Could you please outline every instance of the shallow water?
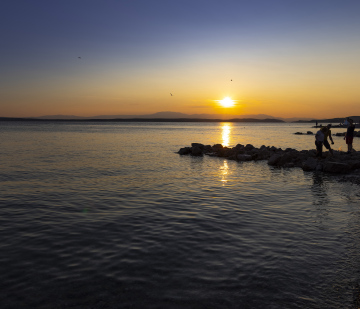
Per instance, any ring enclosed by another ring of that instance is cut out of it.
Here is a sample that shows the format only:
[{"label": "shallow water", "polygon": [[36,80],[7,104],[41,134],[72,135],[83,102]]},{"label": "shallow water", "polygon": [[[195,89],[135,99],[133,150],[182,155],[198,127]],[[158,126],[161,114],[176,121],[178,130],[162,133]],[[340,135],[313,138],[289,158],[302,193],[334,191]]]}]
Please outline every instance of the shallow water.
[{"label": "shallow water", "polygon": [[[359,283],[360,259],[360,234],[359,189],[356,185],[338,182],[336,178],[325,174],[304,172],[300,169],[281,169],[270,167],[264,162],[234,162],[222,158],[178,156],[177,150],[194,142],[209,144],[221,143],[230,146],[250,143],[257,147],[264,144],[284,148],[313,149],[314,136],[291,134],[298,131],[314,130],[306,124],[136,123],[0,122],[1,157],[0,232],[1,237],[0,268],[2,276],[0,294],[1,308],[310,308],[351,308],[355,286]],[[346,144],[340,137],[334,137],[336,149]]]}]

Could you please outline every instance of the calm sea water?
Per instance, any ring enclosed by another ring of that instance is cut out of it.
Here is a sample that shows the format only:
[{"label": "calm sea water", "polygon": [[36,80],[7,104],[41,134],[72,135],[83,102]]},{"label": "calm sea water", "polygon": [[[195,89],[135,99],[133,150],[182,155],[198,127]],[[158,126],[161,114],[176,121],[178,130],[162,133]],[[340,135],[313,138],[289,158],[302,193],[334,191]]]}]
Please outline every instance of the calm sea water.
[{"label": "calm sea water", "polygon": [[[314,149],[314,136],[294,135],[297,131],[316,131],[307,124],[150,123],[0,122],[0,236],[1,308],[351,308],[356,286],[360,281],[360,195],[358,186],[338,181],[336,177],[320,173],[304,172],[300,169],[282,169],[270,167],[264,162],[236,162],[220,158],[179,156],[175,151],[194,142],[234,146],[239,143],[301,149]],[[334,136],[335,149],[347,149],[343,139]],[[354,140],[354,149],[358,148],[359,141]],[[344,130],[333,128],[333,133]]]}]

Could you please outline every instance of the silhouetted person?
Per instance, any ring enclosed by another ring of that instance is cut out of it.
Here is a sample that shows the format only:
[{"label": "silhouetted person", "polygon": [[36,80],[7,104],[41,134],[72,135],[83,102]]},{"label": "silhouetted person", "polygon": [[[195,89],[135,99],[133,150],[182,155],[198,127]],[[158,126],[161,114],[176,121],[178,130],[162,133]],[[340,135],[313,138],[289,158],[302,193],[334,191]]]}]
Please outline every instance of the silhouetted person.
[{"label": "silhouetted person", "polygon": [[330,139],[332,144],[334,144],[331,134],[331,129],[330,131],[331,125],[332,124],[328,124],[325,128],[326,128],[324,131],[324,141],[323,143],[325,147],[326,148],[328,149],[332,157],[333,155],[333,150],[331,148],[329,143],[327,139],[328,138]]},{"label": "silhouetted person", "polygon": [[322,158],[322,150],[324,139],[324,128],[322,128],[318,130],[315,135],[315,143],[317,152],[316,153],[316,157],[318,157]]},{"label": "silhouetted person", "polygon": [[348,154],[351,153],[352,149],[353,138],[355,126],[352,119],[350,117],[348,120],[349,124],[346,134],[344,138],[346,141],[347,146],[348,144],[348,150],[347,152]]}]

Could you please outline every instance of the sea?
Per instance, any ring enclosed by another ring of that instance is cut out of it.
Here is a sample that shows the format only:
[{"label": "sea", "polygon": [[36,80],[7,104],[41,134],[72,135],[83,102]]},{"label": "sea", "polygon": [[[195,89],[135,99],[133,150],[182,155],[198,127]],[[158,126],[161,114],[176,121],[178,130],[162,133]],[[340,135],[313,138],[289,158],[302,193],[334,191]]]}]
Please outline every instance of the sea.
[{"label": "sea", "polygon": [[[231,161],[224,158],[180,156],[178,150],[195,142],[207,145],[220,144],[231,147],[241,144],[273,146],[280,148],[315,149],[313,134],[294,135],[295,132],[317,131],[312,124],[286,123],[241,123],[219,122],[206,123],[154,122],[0,121],[0,308],[239,308],[243,309],[302,308],[355,308],[359,295],[360,273],[360,193],[357,183],[341,181],[341,177],[320,172],[306,172],[299,168],[277,168],[268,165],[266,161],[248,162]],[[343,137],[334,136],[334,150],[347,150]],[[354,138],[354,149],[359,148],[360,139]],[[346,129],[333,128],[333,135]]]}]

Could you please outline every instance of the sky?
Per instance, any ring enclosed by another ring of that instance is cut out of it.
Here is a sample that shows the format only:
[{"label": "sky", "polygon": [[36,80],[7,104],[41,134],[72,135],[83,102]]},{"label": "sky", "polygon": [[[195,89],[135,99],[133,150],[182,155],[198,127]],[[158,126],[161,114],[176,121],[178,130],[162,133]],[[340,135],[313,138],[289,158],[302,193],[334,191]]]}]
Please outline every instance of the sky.
[{"label": "sky", "polygon": [[[0,4],[0,117],[31,117],[47,115],[71,115],[84,116],[107,115],[139,115],[167,111],[195,114],[263,114],[287,118],[293,117],[328,118],[360,115],[360,0],[245,0],[190,0],[127,0],[59,0],[55,1],[33,0],[2,0]],[[229,108],[222,107],[218,102],[226,97],[231,98],[235,104]]]}]

